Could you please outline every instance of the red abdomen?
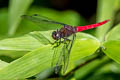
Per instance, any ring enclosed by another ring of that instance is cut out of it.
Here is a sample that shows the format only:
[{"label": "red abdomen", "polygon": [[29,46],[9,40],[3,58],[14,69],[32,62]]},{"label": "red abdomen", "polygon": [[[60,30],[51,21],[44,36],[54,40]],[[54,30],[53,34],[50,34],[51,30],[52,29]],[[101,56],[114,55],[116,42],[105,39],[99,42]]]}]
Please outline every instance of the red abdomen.
[{"label": "red abdomen", "polygon": [[83,26],[77,26],[76,29],[77,32],[84,31],[85,30],[94,28],[102,25],[108,22],[110,20],[107,20],[94,24]]}]

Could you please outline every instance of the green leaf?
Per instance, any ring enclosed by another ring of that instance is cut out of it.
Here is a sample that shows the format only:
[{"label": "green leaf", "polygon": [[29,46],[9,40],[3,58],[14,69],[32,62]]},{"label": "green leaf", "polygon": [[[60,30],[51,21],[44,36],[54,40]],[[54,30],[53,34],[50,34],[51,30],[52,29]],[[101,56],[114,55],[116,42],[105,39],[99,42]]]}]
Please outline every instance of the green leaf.
[{"label": "green leaf", "polygon": [[[43,45],[39,43],[35,38],[28,36],[24,36],[22,37],[17,38],[13,38],[5,39],[0,41],[0,50],[9,50],[22,51],[30,51]],[[38,44],[39,44],[39,45],[38,46]]]},{"label": "green leaf", "polygon": [[[47,38],[49,34],[49,38],[50,36],[51,38],[50,31],[47,31],[43,32],[41,31],[40,33],[37,32],[32,32],[30,34],[22,36],[22,37],[15,38],[11,38],[5,39],[0,41],[0,50],[8,50],[23,51],[30,51],[37,48],[41,47],[48,43],[50,42],[48,42],[46,36]],[[36,38],[37,35],[37,40]],[[39,33],[37,34],[35,33]],[[42,34],[44,34],[43,36]],[[42,32],[42,33],[41,35],[41,33]]]},{"label": "green leaf", "polygon": [[103,49],[104,53],[110,58],[119,63],[120,63],[120,40],[114,40],[112,41],[113,40],[104,42],[103,47],[104,45],[105,49]]},{"label": "green leaf", "polygon": [[8,17],[8,13],[7,8],[4,8],[0,9],[0,35],[4,36],[3,35],[5,36],[8,30],[8,20],[7,22]]},{"label": "green leaf", "polygon": [[[109,58],[108,57],[104,57],[100,59],[99,58],[87,64],[76,71],[74,77],[78,80],[85,80],[92,76],[91,74],[93,74],[93,73],[98,71],[96,70],[98,70],[105,65],[110,62]],[[97,80],[97,79],[96,78],[96,80]]]},{"label": "green leaf", "polygon": [[44,80],[48,77],[53,74],[54,69],[52,68],[48,68],[48,69],[44,71],[39,73],[40,74],[35,75],[36,79],[37,80]]},{"label": "green leaf", "polygon": [[[28,53],[22,57],[12,62],[7,66],[4,68],[0,70],[0,79],[13,79],[17,78],[18,79],[23,78],[27,78],[32,76],[47,69],[51,67],[52,58],[53,54],[53,50],[52,45],[48,44],[48,45],[43,46],[35,50],[32,50],[34,51]],[[78,60],[84,57],[88,56],[92,54],[97,50],[95,49],[98,49],[100,45],[100,42],[93,37],[93,36],[86,34],[82,33],[78,33],[76,39],[76,40],[73,46],[70,57],[69,69],[67,70],[69,70],[75,66],[70,65],[73,64]],[[57,57],[56,58],[57,60]]]},{"label": "green leaf", "polygon": [[98,0],[98,4],[97,17],[97,22],[104,21],[102,20],[111,19],[109,20],[111,21],[106,24],[102,26],[97,28],[96,35],[101,41],[103,41],[106,33],[107,33],[111,26],[113,22],[113,18],[115,14],[115,9],[116,3],[119,1],[117,0]]},{"label": "green leaf", "polygon": [[105,39],[108,41],[109,40],[120,40],[120,24],[119,24],[115,26],[112,30],[107,33],[109,34],[107,34]]},{"label": "green leaf", "polygon": [[9,9],[9,20],[8,18],[9,24],[9,29],[8,34],[10,35],[14,35],[14,33],[15,33],[18,26],[21,20],[21,15],[23,15],[33,1],[34,0],[10,0]]},{"label": "green leaf", "polygon": [[120,64],[119,64],[115,62],[113,62],[110,67],[111,71],[116,72],[114,73],[119,73],[120,75]]},{"label": "green leaf", "polygon": [[120,9],[120,0],[116,0],[115,7],[116,11]]},{"label": "green leaf", "polygon": [[[5,56],[9,57],[13,59],[16,59],[26,54],[26,52],[29,52],[27,51],[21,51],[9,50],[0,50],[0,56]],[[5,58],[5,60],[6,60],[6,59]]]},{"label": "green leaf", "polygon": [[5,62],[1,60],[0,61],[0,70],[9,64],[10,63]]}]

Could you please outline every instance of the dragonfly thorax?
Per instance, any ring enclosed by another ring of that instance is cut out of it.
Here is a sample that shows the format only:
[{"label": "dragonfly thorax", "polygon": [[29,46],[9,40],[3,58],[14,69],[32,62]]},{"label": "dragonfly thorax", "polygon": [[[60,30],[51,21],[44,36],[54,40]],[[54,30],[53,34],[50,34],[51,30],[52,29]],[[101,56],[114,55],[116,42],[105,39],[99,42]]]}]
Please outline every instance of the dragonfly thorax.
[{"label": "dragonfly thorax", "polygon": [[53,39],[58,40],[62,38],[66,38],[75,33],[76,33],[76,28],[71,26],[65,26],[59,30],[55,31],[53,31],[52,35]]}]

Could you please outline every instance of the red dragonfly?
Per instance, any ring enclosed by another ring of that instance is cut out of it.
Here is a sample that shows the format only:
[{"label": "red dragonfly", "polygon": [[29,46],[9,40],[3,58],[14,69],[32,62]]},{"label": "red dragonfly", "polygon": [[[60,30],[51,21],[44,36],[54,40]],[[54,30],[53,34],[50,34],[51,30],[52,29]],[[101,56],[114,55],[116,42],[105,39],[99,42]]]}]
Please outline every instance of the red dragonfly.
[{"label": "red dragonfly", "polygon": [[[56,63],[54,64],[56,65],[55,69],[55,73],[58,73],[59,72],[61,68],[60,69],[60,65],[63,65],[63,73],[65,73],[67,69],[69,61],[69,58],[72,47],[73,44],[76,36],[76,33],[79,32],[90,29],[95,28],[104,24],[108,22],[110,20],[107,20],[94,24],[82,26],[74,26],[74,27],[70,25],[58,22],[57,22],[46,17],[35,14],[35,15],[30,16],[24,15],[22,17],[29,20],[42,26],[55,26],[55,27],[59,25],[60,27],[61,25],[61,29],[58,30],[57,28],[57,30],[52,32],[52,34],[51,34],[53,39],[55,40],[54,44],[56,44],[54,47],[55,50],[54,51],[53,59],[52,64]],[[60,52],[60,54],[57,61],[54,61],[55,58],[58,51],[57,51],[59,46],[60,46],[62,42],[62,45],[63,43],[62,48]],[[72,36],[72,40],[71,40],[67,37]]]}]

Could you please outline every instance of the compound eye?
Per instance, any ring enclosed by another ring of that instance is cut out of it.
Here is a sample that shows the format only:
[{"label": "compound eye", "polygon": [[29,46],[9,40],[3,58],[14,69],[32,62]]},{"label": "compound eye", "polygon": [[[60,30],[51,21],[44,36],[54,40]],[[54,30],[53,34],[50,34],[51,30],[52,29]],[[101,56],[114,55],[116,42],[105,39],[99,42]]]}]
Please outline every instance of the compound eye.
[{"label": "compound eye", "polygon": [[53,31],[52,34],[56,34],[56,31]]},{"label": "compound eye", "polygon": [[56,34],[57,34],[55,30],[53,33],[52,31],[52,35],[53,39],[57,40],[56,39]]}]

